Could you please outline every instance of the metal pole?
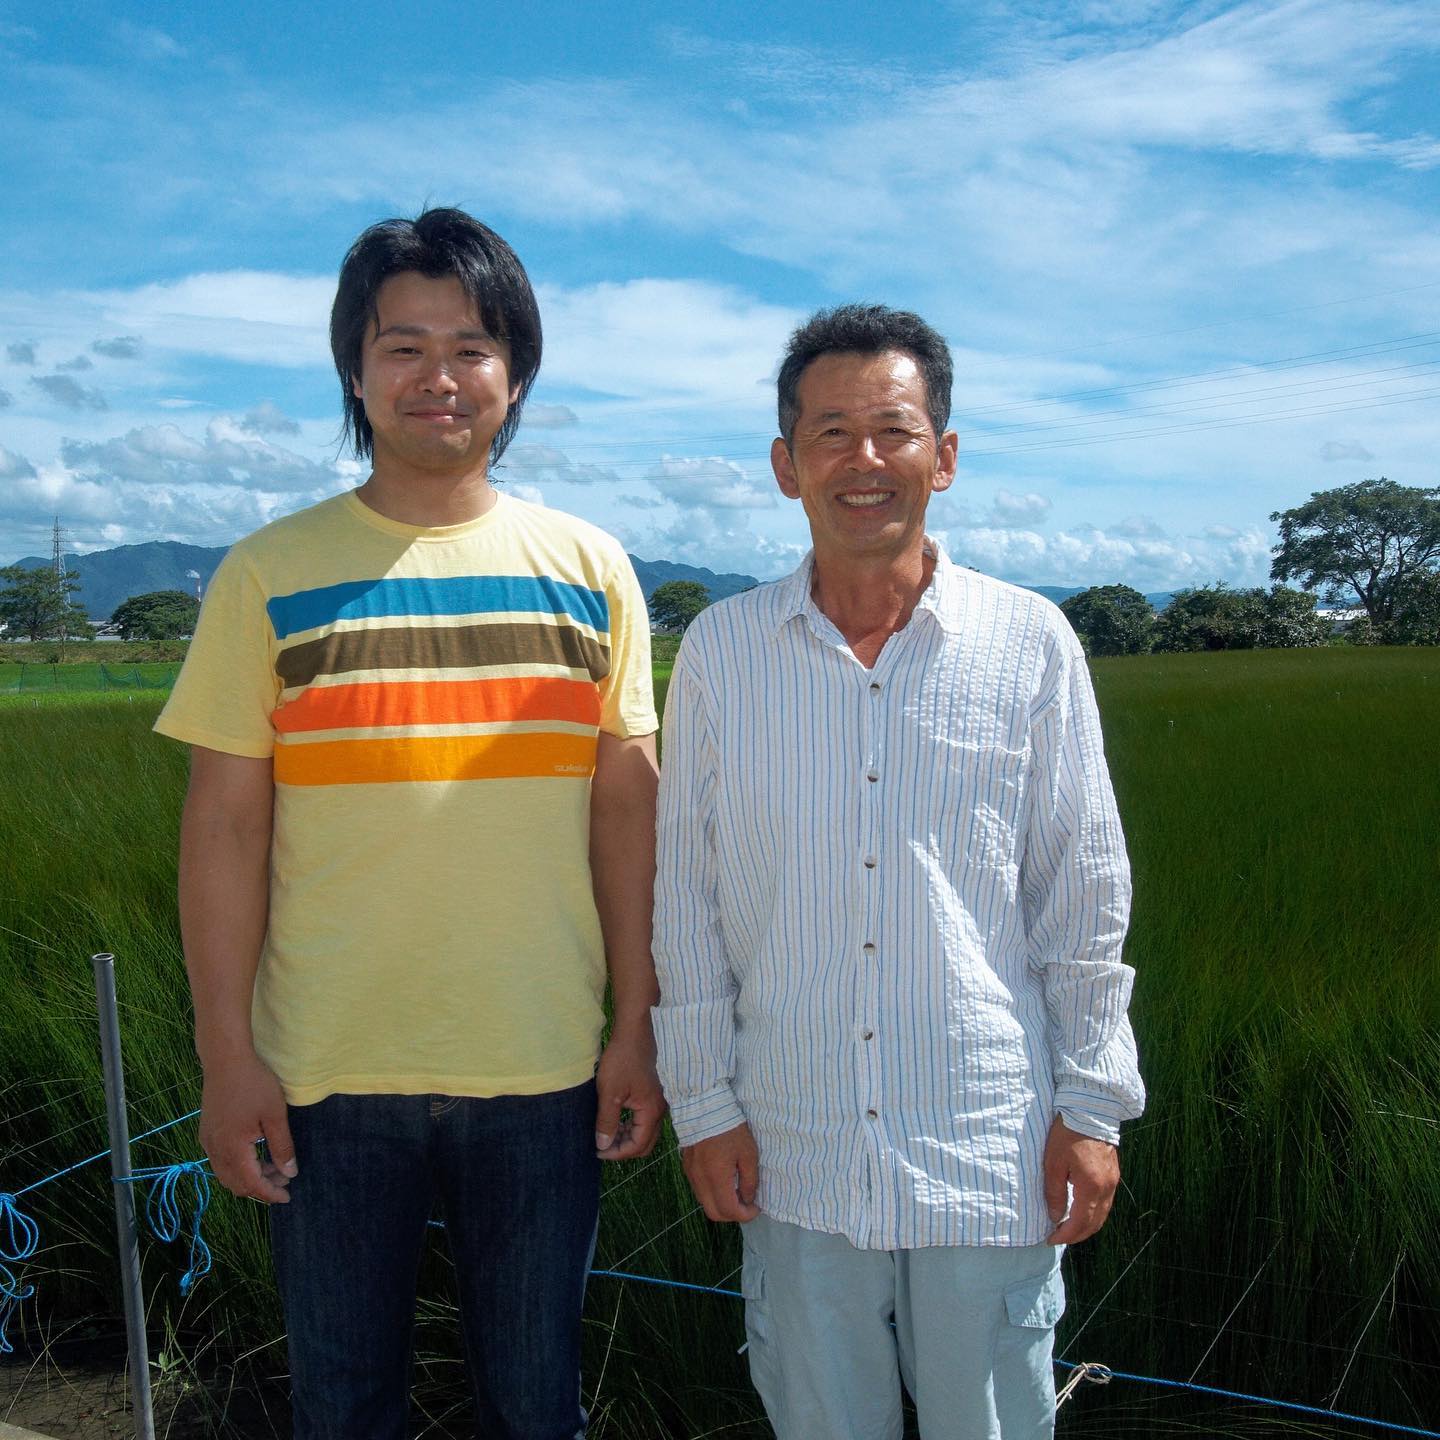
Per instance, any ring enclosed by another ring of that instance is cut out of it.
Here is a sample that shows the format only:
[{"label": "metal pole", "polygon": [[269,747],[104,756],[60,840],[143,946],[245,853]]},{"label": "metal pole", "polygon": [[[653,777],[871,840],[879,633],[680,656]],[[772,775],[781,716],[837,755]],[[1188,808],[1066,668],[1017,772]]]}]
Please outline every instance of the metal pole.
[{"label": "metal pole", "polygon": [[132,1173],[118,1022],[113,954],[103,953],[92,956],[96,991],[109,1128],[110,1155],[129,1356],[131,1390],[137,1440],[155,1440],[155,1435],[133,1185],[126,1178]]}]

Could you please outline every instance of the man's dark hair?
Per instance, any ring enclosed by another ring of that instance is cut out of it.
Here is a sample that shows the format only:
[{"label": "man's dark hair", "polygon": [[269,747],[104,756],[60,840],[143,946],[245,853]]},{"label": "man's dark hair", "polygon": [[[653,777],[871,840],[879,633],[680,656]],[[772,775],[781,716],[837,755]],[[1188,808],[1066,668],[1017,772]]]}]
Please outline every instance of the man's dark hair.
[{"label": "man's dark hair", "polygon": [[399,273],[416,272],[430,279],[456,277],[491,335],[508,343],[511,352],[509,380],[519,391],[491,445],[490,462],[499,460],[519,425],[523,406],[539,369],[542,351],[542,330],[538,307],[527,273],[512,247],[493,230],[457,208],[432,208],[413,221],[401,218],[385,220],[366,229],[351,247],[342,265],[330,323],[331,349],[342,386],[345,436],[362,459],[373,454],[373,431],[352,383],[360,377],[363,349],[370,326],[378,324],[377,297],[383,282]]},{"label": "man's dark hair", "polygon": [[892,350],[908,353],[919,367],[925,384],[927,411],[938,441],[949,418],[953,372],[951,354],[944,338],[916,314],[879,305],[849,304],[817,312],[792,334],[777,378],[779,430],[787,446],[791,444],[799,411],[797,388],[802,373],[815,360],[828,353],[876,354]]}]

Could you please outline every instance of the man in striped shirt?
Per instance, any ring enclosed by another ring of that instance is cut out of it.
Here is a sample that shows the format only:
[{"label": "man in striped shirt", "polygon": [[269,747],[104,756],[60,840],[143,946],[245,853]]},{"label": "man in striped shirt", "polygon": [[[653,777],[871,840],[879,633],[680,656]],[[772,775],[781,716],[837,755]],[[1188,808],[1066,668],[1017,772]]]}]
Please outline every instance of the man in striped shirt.
[{"label": "man in striped shirt", "polygon": [[[373,471],[359,488],[278,520],[231,548],[210,586],[185,666],[156,729],[194,747],[181,837],[180,914],[204,1080],[200,1137],[220,1182],[266,1203],[289,1337],[296,1440],[404,1440],[416,1278],[433,1212],[444,1214],[480,1431],[517,1440],[573,1440],[585,1430],[579,1383],[580,1314],[597,1220],[599,1163],[646,1153],[662,1116],[649,1014],[656,987],[649,952],[654,840],[655,724],[646,603],[620,544],[582,521],[495,492],[488,473],[515,431],[541,359],[540,313],[523,266],[503,239],[462,211],[439,209],[370,227],[353,246],[341,270],[330,330],[349,432]],[[611,1037],[598,1066],[607,965],[613,1000]]]},{"label": "man in striped shirt", "polygon": [[668,690],[661,788],[655,950],[662,994],[655,1016],[661,1073],[691,1186],[710,1219],[742,1221],[750,1369],[780,1440],[890,1440],[901,1435],[901,1382],[913,1395],[924,1440],[1030,1440],[1053,1433],[1052,1331],[1063,1307],[1059,1255],[1103,1225],[1118,1183],[1119,1123],[1140,1114],[1144,1096],[1126,1012],[1133,974],[1120,958],[1129,909],[1129,872],[1083,651],[1058,610],[1038,596],[955,566],[923,528],[928,501],[955,478],[958,436],[948,428],[952,364],[943,338],[916,316],[875,305],[820,312],[793,336],[779,375],[779,429],[771,460],[782,493],[804,505],[814,548],[795,575],[710,607],[689,628]]}]

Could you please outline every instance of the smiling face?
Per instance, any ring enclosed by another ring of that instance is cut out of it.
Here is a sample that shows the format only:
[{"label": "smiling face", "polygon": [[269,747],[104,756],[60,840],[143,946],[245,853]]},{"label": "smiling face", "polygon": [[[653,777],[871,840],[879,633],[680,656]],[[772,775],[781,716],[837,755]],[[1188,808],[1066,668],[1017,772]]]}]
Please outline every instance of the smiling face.
[{"label": "smiling face", "polygon": [[491,444],[519,390],[510,381],[510,349],[506,342],[490,335],[459,280],[453,276],[433,278],[408,270],[392,276],[379,287],[376,317],[366,335],[359,376],[352,383],[374,433],[374,466],[377,474],[472,477],[486,472]]},{"label": "smiling face", "polygon": [[922,547],[925,512],[930,496],[949,487],[955,476],[958,441],[952,430],[937,438],[928,415],[924,378],[914,358],[902,351],[873,353],[834,352],[821,355],[802,372],[796,390],[799,412],[790,445],[777,438],[772,447],[772,464],[782,493],[801,501],[808,517],[818,565],[848,560],[894,561],[918,558]]}]

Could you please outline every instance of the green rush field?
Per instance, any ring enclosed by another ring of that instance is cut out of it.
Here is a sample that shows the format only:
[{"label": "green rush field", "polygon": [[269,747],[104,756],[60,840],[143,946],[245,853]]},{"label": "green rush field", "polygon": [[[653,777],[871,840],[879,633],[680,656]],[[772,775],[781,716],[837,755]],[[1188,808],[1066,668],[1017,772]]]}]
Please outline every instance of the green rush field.
[{"label": "green rush field", "polygon": [[[1128,955],[1138,974],[1133,1013],[1151,1105],[1124,1141],[1125,1188],[1106,1232],[1067,1258],[1070,1299],[1056,1354],[1125,1372],[1299,1401],[1418,1427],[1440,1429],[1440,650],[1341,648],[1104,660],[1092,666],[1135,872],[1137,907]],[[193,1108],[199,1094],[174,914],[174,848],[186,763],[181,748],[148,733],[160,697],[136,688],[119,695],[0,698],[0,1190],[16,1191],[105,1145],[89,954],[116,952],[133,1134]],[[589,1288],[586,1384],[596,1437],[765,1435],[745,1372],[739,1304],[727,1298],[596,1277]],[[230,1396],[266,1397],[286,1369],[259,1208],[217,1193],[205,1226],[215,1270],[182,1302],[183,1247],[142,1242],[154,1354],[166,1348],[163,1384],[206,1394],[217,1429]],[[82,1317],[119,1315],[109,1183],[96,1164],[21,1199],[42,1228],[41,1252],[18,1270],[38,1291],[9,1326],[21,1357],[65,1337]],[[608,1174],[596,1266],[735,1289],[738,1239],[695,1214],[672,1150]],[[1378,1434],[1384,1432],[1119,1380],[1081,1389],[1060,1413],[1062,1435]],[[465,1406],[442,1239],[427,1267],[418,1336],[418,1401],[435,1434],[459,1433]],[[136,1147],[137,1166],[196,1157],[193,1121]],[[247,1435],[268,1433],[247,1402]]]}]

